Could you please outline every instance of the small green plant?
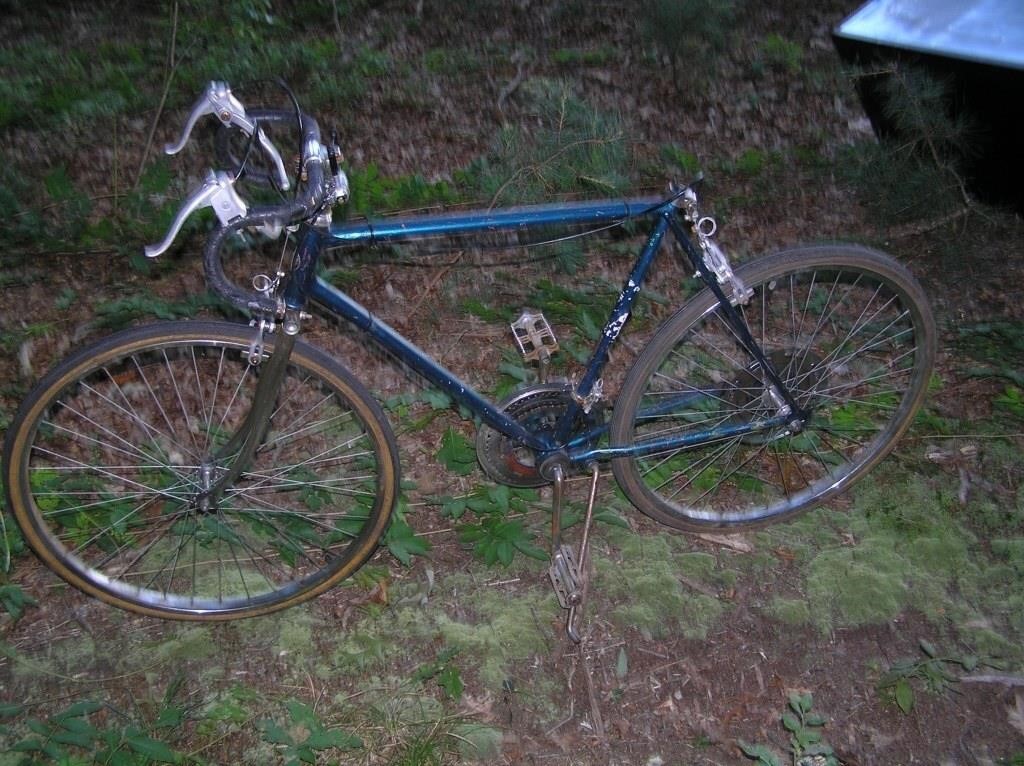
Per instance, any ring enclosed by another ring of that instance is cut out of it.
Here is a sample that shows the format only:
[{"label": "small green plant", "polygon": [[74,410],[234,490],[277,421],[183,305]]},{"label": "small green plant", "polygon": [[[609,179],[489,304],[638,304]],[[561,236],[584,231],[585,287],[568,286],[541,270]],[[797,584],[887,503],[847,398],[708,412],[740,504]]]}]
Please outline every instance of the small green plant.
[{"label": "small green plant", "polygon": [[[783,727],[790,734],[789,753],[793,766],[838,766],[839,762],[832,749],[823,739],[822,729],[829,722],[826,717],[812,711],[813,699],[810,693],[793,693],[789,695],[788,704],[780,719]],[[783,766],[783,760],[775,751],[764,745],[746,743],[740,740],[739,745],[744,754],[757,762],[761,766]]]},{"label": "small green plant", "polygon": [[736,11],[736,3],[731,0],[657,0],[646,5],[641,27],[643,37],[669,58],[673,78],[678,88],[681,71],[687,71],[687,80],[692,80],[695,75],[709,75],[717,69],[716,60],[728,43],[732,24]]},{"label": "small green plant", "polygon": [[1019,419],[1024,419],[1024,391],[1020,388],[1016,386],[1007,386],[1003,393],[993,399],[993,404],[1015,417]]},{"label": "small green plant", "polygon": [[736,162],[736,167],[739,172],[745,175],[754,176],[759,175],[765,165],[766,159],[765,154],[757,149],[749,148],[742,153]]},{"label": "small green plant", "polygon": [[121,329],[140,319],[154,317],[158,319],[168,320],[192,317],[204,310],[212,309],[222,313],[231,311],[230,307],[220,298],[209,292],[205,292],[176,301],[170,301],[146,294],[140,294],[98,304],[95,308],[95,325],[98,329],[111,330]]},{"label": "small green plant", "polygon": [[557,65],[570,67],[575,66],[591,67],[596,66],[602,66],[614,61],[617,55],[617,50],[609,46],[603,46],[595,49],[562,48],[555,51],[552,55],[552,59]]},{"label": "small green plant", "polygon": [[[162,719],[164,707],[153,726],[147,728],[131,723],[119,727],[95,723],[90,717],[107,707],[104,703],[86,700],[78,702],[46,719],[28,718],[24,724],[32,734],[15,742],[10,751],[25,753],[27,764],[55,763],[60,764],[117,763],[126,766],[145,766],[152,763],[183,763],[187,758],[161,739],[150,736],[150,731],[161,728],[171,728],[176,725]],[[5,717],[16,715],[20,710],[4,710]],[[92,760],[85,760],[87,754]]]},{"label": "small green plant", "polygon": [[766,36],[761,42],[759,47],[761,56],[765,64],[769,67],[787,74],[796,75],[801,71],[803,62],[803,50],[801,46],[775,33]]},{"label": "small green plant", "polygon": [[919,639],[919,647],[925,656],[923,659],[911,658],[896,661],[879,680],[876,687],[883,699],[893,703],[905,714],[910,714],[915,704],[915,685],[923,687],[926,692],[937,695],[956,690],[955,686],[959,681],[959,677],[952,671],[952,667],[958,667],[967,672],[974,670],[979,664],[979,659],[972,655],[940,655],[936,647],[925,639]]},{"label": "small green plant", "polygon": [[427,70],[433,74],[447,76],[458,76],[468,71],[472,71],[481,67],[481,61],[478,55],[469,49],[461,48],[435,48],[428,51],[423,58],[423,64]]},{"label": "small green plant", "polygon": [[317,760],[317,753],[335,749],[342,750],[360,749],[363,743],[359,738],[340,729],[327,728],[311,706],[296,700],[287,700],[285,705],[288,715],[286,720],[282,723],[272,719],[264,719],[257,724],[264,741],[279,747],[285,766],[301,766],[301,764],[315,764]]},{"label": "small green plant", "polygon": [[441,440],[441,447],[436,455],[437,461],[454,474],[462,476],[467,475],[477,467],[476,454],[474,445],[464,436],[453,428],[447,428]]},{"label": "small green plant", "polygon": [[511,513],[522,513],[528,510],[528,504],[537,499],[536,491],[529,489],[514,489],[506,485],[479,486],[469,494],[456,497],[446,496],[435,499],[441,506],[442,515],[458,520],[469,510],[479,516],[496,515],[505,516]]},{"label": "small green plant", "polygon": [[427,539],[416,534],[405,518],[408,506],[404,499],[399,502],[392,517],[388,530],[383,539],[384,544],[392,555],[407,567],[411,562],[411,557],[415,555],[424,555],[431,549],[431,545]]},{"label": "small green plant", "polygon": [[441,651],[433,661],[423,664],[413,673],[412,680],[418,683],[424,683],[432,679],[448,698],[458,702],[465,687],[458,669],[452,661],[460,653],[458,648],[448,648]]},{"label": "small green plant", "polygon": [[696,155],[679,147],[673,143],[662,147],[660,152],[662,159],[666,161],[683,172],[685,177],[679,180],[687,181],[696,176],[700,171],[701,165]]},{"label": "small green plant", "polygon": [[446,181],[427,182],[421,175],[400,176],[392,178],[382,176],[378,167],[372,162],[364,167],[348,169],[351,194],[346,210],[359,215],[363,215],[407,209],[414,209],[455,202],[459,197],[457,191]]},{"label": "small green plant", "polygon": [[473,553],[489,566],[500,563],[506,566],[511,564],[517,551],[537,560],[547,561],[548,553],[534,544],[534,534],[526,529],[522,520],[505,520],[500,517],[491,516],[481,519],[478,523],[464,525],[459,528],[459,540],[473,545]]},{"label": "small green plant", "polygon": [[536,491],[529,489],[514,489],[504,485],[478,487],[468,495],[438,497],[434,502],[440,504],[442,515],[458,520],[463,518],[467,511],[471,511],[476,519],[458,526],[459,541],[472,545],[474,554],[488,565],[500,563],[506,566],[512,562],[517,552],[539,560],[547,560],[548,554],[534,543],[535,533],[526,526],[522,519],[509,519],[512,514],[522,514],[529,510],[531,502],[536,500]]},{"label": "small green plant", "polygon": [[22,617],[27,607],[32,606],[37,606],[38,602],[31,596],[25,593],[19,585],[12,583],[7,583],[0,586],[0,604],[11,617],[15,621]]}]

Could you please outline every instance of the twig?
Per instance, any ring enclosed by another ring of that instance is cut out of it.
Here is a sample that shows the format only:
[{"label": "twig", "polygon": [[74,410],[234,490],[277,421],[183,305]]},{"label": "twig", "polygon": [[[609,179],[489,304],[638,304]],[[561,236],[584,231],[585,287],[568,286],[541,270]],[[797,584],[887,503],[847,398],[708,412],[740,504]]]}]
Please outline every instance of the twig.
[{"label": "twig", "polygon": [[918,236],[930,232],[965,216],[971,211],[969,207],[965,206],[957,209],[950,213],[930,221],[918,224],[908,224],[888,229],[886,233],[886,239],[901,239]]},{"label": "twig", "polygon": [[593,682],[591,665],[585,651],[585,643],[589,642],[589,632],[584,637],[580,647],[580,656],[582,661],[585,680],[595,734],[603,748],[607,749],[609,745],[598,698]]},{"label": "twig", "polygon": [[754,550],[752,545],[738,535],[733,535],[709,533],[699,533],[695,536],[706,542],[725,547],[743,553],[750,553]]},{"label": "twig", "polygon": [[990,674],[977,674],[979,675],[964,676],[960,678],[960,682],[977,683],[982,683],[997,684],[1012,687],[1024,686],[1024,676],[1016,675]]},{"label": "twig", "polygon": [[[57,207],[67,204],[67,201],[59,201],[46,204],[36,208],[20,210],[11,214],[9,217],[13,219],[18,219],[33,214],[38,214]],[[120,194],[116,193],[91,195],[86,198],[91,202],[95,202],[110,199],[115,199],[115,203]],[[75,197],[76,201],[82,197]]]},{"label": "twig", "polygon": [[520,86],[525,78],[525,71],[522,60],[517,62],[517,70],[516,74],[513,78],[500,92],[497,100],[497,108],[500,114],[504,112],[504,105],[507,100]]},{"label": "twig", "polygon": [[677,579],[683,584],[696,591],[710,597],[715,598],[719,597],[718,591],[711,587],[690,578],[681,575],[677,575]]},{"label": "twig", "polygon": [[405,315],[404,319],[407,322],[415,315],[434,288],[444,277],[462,258],[464,251],[459,251],[453,260],[446,264],[431,280],[426,286],[423,292],[417,301],[409,311]]},{"label": "twig", "polygon": [[335,29],[339,39],[344,40],[344,34],[340,19],[340,14],[338,4],[338,0],[333,0],[332,4],[333,14],[333,21]]},{"label": "twig", "polygon": [[935,439],[941,440],[948,439],[998,439],[1017,438],[1024,437],[1024,432],[1012,432],[1003,434],[966,433],[958,434],[944,434],[940,435],[932,434],[927,434],[918,436],[910,435],[901,437],[901,441],[923,441]]},{"label": "twig", "polygon": [[556,731],[574,718],[575,714],[574,709],[574,698],[570,696],[569,698],[570,704],[570,708],[569,715],[546,731],[545,735],[549,737]]},{"label": "twig", "polygon": [[172,26],[168,57],[168,72],[165,79],[163,91],[153,120],[150,129],[133,185],[133,189],[137,188],[144,170],[153,142],[158,124],[169,93],[170,87],[175,75],[177,66],[176,57],[176,41],[178,26],[179,3],[175,0],[172,13]]}]

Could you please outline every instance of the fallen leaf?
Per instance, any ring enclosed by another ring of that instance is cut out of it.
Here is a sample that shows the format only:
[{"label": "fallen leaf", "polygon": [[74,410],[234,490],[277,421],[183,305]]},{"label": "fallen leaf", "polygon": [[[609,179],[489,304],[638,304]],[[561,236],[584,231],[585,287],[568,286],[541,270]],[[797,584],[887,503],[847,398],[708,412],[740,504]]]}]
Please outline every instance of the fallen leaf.
[{"label": "fallen leaf", "polygon": [[696,536],[707,542],[723,546],[744,553],[752,553],[754,549],[753,545],[739,535],[729,535],[706,533],[701,533]]},{"label": "fallen leaf", "polygon": [[1024,697],[1017,693],[1015,700],[1015,706],[1007,706],[1008,722],[1019,734],[1024,735]]},{"label": "fallen leaf", "polygon": [[461,707],[463,711],[469,715],[484,721],[489,721],[494,720],[493,707],[493,697],[487,692],[477,697],[463,692],[461,700]]}]

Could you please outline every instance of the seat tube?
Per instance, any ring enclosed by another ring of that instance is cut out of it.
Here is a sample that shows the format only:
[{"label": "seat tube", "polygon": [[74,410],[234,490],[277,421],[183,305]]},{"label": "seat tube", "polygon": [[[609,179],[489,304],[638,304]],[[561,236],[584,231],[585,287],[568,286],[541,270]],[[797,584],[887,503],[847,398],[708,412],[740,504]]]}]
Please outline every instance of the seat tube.
[{"label": "seat tube", "polygon": [[669,227],[670,218],[676,213],[671,209],[659,215],[623,287],[604,327],[597,345],[588,362],[584,373],[573,393],[574,403],[563,417],[557,430],[557,442],[562,443],[569,438],[572,423],[578,416],[581,409],[590,410],[586,402],[590,401],[608,358],[612,346],[618,338],[632,313],[632,309],[648,271]]}]

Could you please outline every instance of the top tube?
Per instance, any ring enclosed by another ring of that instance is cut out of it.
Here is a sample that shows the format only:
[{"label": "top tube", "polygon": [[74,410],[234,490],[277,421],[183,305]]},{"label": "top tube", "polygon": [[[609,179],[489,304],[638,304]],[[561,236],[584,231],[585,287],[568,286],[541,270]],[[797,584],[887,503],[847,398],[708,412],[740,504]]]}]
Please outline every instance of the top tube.
[{"label": "top tube", "polygon": [[431,214],[374,219],[332,224],[328,233],[328,239],[346,243],[377,243],[394,242],[428,236],[501,231],[545,226],[588,225],[606,225],[654,214],[673,204],[664,197],[639,197],[616,201],[603,200],[546,204],[445,214]]}]

